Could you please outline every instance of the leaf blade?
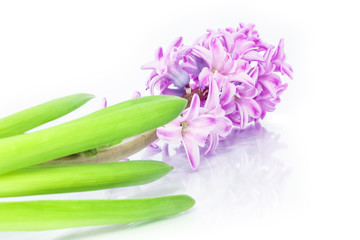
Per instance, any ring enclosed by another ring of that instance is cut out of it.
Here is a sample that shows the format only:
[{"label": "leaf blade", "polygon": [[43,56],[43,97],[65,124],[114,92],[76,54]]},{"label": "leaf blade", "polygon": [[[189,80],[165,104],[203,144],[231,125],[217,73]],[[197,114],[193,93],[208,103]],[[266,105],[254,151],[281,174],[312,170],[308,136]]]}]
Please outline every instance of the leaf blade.
[{"label": "leaf blade", "polygon": [[24,133],[34,128],[63,116],[71,112],[80,107],[93,98],[94,98],[94,95],[83,93],[79,93],[55,99],[30,108],[21,111],[0,119],[0,138],[3,138],[13,136]]},{"label": "leaf blade", "polygon": [[195,203],[194,199],[186,195],[175,195],[162,197],[141,199],[115,200],[51,200],[35,201],[13,202],[0,202],[0,231],[29,231],[48,230],[66,228],[89,226],[115,224],[121,224],[161,218],[174,215],[190,209]]},{"label": "leaf blade", "polygon": [[4,174],[0,176],[0,197],[11,197],[58,193],[79,192],[131,186],[145,184],[156,180],[164,176],[174,168],[164,162],[149,160],[132,161],[101,164],[68,165],[42,166],[35,166]]},{"label": "leaf blade", "polygon": [[81,152],[106,145],[116,141],[130,137],[161,126],[175,119],[183,110],[187,100],[172,96],[158,95],[133,99],[98,111],[83,117],[57,126],[26,134],[0,139],[0,174],[12,171],[34,165],[58,158]]}]

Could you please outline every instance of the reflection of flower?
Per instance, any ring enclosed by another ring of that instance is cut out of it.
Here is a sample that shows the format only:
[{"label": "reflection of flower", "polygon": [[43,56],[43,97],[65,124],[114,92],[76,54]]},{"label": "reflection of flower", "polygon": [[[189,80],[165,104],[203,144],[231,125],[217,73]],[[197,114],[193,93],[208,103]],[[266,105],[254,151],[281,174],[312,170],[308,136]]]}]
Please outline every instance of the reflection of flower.
[{"label": "reflection of flower", "polygon": [[[147,86],[152,94],[158,93],[181,96],[191,101],[196,94],[200,98],[199,106],[202,110],[208,108],[207,114],[217,118],[217,127],[205,138],[208,145],[206,153],[212,153],[220,140],[225,138],[229,134],[227,130],[236,127],[243,129],[250,123],[264,118],[267,112],[275,111],[276,104],[280,102],[280,95],[287,88],[287,84],[282,82],[281,75],[286,75],[292,79],[292,68],[286,61],[284,50],[284,42],[282,38],[277,47],[264,42],[260,37],[253,24],[240,24],[236,29],[232,28],[220,29],[216,31],[210,30],[191,45],[183,45],[181,37],[175,40],[168,50],[164,52],[161,47],[155,54],[155,60],[143,66],[143,68],[152,70]],[[194,160],[190,158],[194,153],[197,157],[196,149],[193,153],[188,154],[192,167],[196,169],[198,159],[194,165]],[[199,146],[204,146],[202,138],[201,144],[195,144]],[[228,129],[223,133],[221,127]],[[165,136],[158,136],[165,141]],[[184,148],[189,150],[188,145]]]},{"label": "reflection of flower", "polygon": [[162,179],[146,185],[112,190],[108,193],[110,198],[126,198],[149,197],[161,194],[172,194],[185,193],[194,197],[197,201],[197,210],[202,213],[196,215],[204,220],[216,219],[217,215],[226,216],[227,212],[234,216],[234,212],[245,218],[244,213],[258,214],[267,208],[276,205],[281,200],[285,189],[285,185],[290,169],[286,162],[276,157],[274,153],[278,152],[287,153],[279,142],[279,135],[269,132],[258,123],[243,129],[234,129],[228,137],[219,143],[216,154],[206,157],[195,174],[191,171],[180,160],[187,155],[182,147],[169,149],[170,156],[164,155],[160,152],[153,149],[147,149],[138,155],[140,159],[155,159],[167,162],[174,166],[174,170]]}]

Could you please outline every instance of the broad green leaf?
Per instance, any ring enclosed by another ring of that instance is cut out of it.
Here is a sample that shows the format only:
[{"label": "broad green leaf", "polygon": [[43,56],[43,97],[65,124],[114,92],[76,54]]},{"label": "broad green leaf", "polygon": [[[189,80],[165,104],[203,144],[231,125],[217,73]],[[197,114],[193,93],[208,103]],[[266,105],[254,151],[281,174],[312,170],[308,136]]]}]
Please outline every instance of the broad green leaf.
[{"label": "broad green leaf", "polygon": [[189,209],[196,203],[191,197],[184,195],[175,195],[155,198],[120,200],[54,200],[34,201],[12,202],[0,202],[0,231],[29,231],[46,230],[98,225],[119,224],[150,220],[174,215]]},{"label": "broad green leaf", "polygon": [[144,160],[132,161],[101,164],[69,165],[39,166],[35,166],[8,173],[0,176],[0,197],[9,197],[33,195],[87,191],[138,185],[148,183],[158,179],[162,177],[172,170],[171,166],[165,163],[158,161]]},{"label": "broad green leaf", "polygon": [[34,165],[58,158],[85,151],[91,149],[101,147],[161,126],[173,120],[182,112],[186,105],[186,100],[175,96],[158,95],[134,99],[108,107],[78,119],[56,126],[38,131],[6,138],[0,139],[0,174],[12,171]]}]

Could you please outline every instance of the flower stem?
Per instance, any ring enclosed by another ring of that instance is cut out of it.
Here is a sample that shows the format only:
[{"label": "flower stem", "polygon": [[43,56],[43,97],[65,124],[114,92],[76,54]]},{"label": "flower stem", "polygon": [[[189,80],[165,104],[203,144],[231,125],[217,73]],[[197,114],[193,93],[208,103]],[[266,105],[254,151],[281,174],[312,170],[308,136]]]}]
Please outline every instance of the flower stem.
[{"label": "flower stem", "polygon": [[130,156],[138,152],[148,146],[157,139],[156,130],[155,129],[133,137],[126,139],[120,144],[100,152],[93,157],[87,157],[80,154],[75,154],[43,163],[42,165],[47,165],[52,164],[50,165],[63,164],[79,164],[100,163],[104,163],[115,162],[121,160]]}]

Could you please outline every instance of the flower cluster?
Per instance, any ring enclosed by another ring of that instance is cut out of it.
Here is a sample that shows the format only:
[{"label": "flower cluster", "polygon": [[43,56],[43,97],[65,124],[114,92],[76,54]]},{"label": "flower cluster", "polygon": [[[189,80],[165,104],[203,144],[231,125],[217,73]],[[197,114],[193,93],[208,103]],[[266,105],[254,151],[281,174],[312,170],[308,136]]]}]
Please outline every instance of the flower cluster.
[{"label": "flower cluster", "polygon": [[213,152],[219,141],[230,134],[232,127],[244,128],[250,123],[264,118],[267,112],[274,112],[276,104],[280,102],[280,95],[287,87],[287,83],[282,83],[279,73],[292,78],[292,67],[285,62],[286,58],[284,52],[284,42],[282,38],[277,47],[264,42],[260,37],[253,24],[240,24],[236,29],[230,28],[216,30],[209,30],[192,45],[183,45],[181,37],[175,40],[166,52],[161,47],[156,51],[155,60],[141,67],[152,71],[146,85],[152,95],[157,94],[177,95],[186,98],[189,103],[182,115],[167,125],[158,129],[157,134],[160,140],[170,143],[182,143],[185,149],[193,169],[197,169],[200,161],[199,146],[203,147],[207,144],[206,154]]}]

